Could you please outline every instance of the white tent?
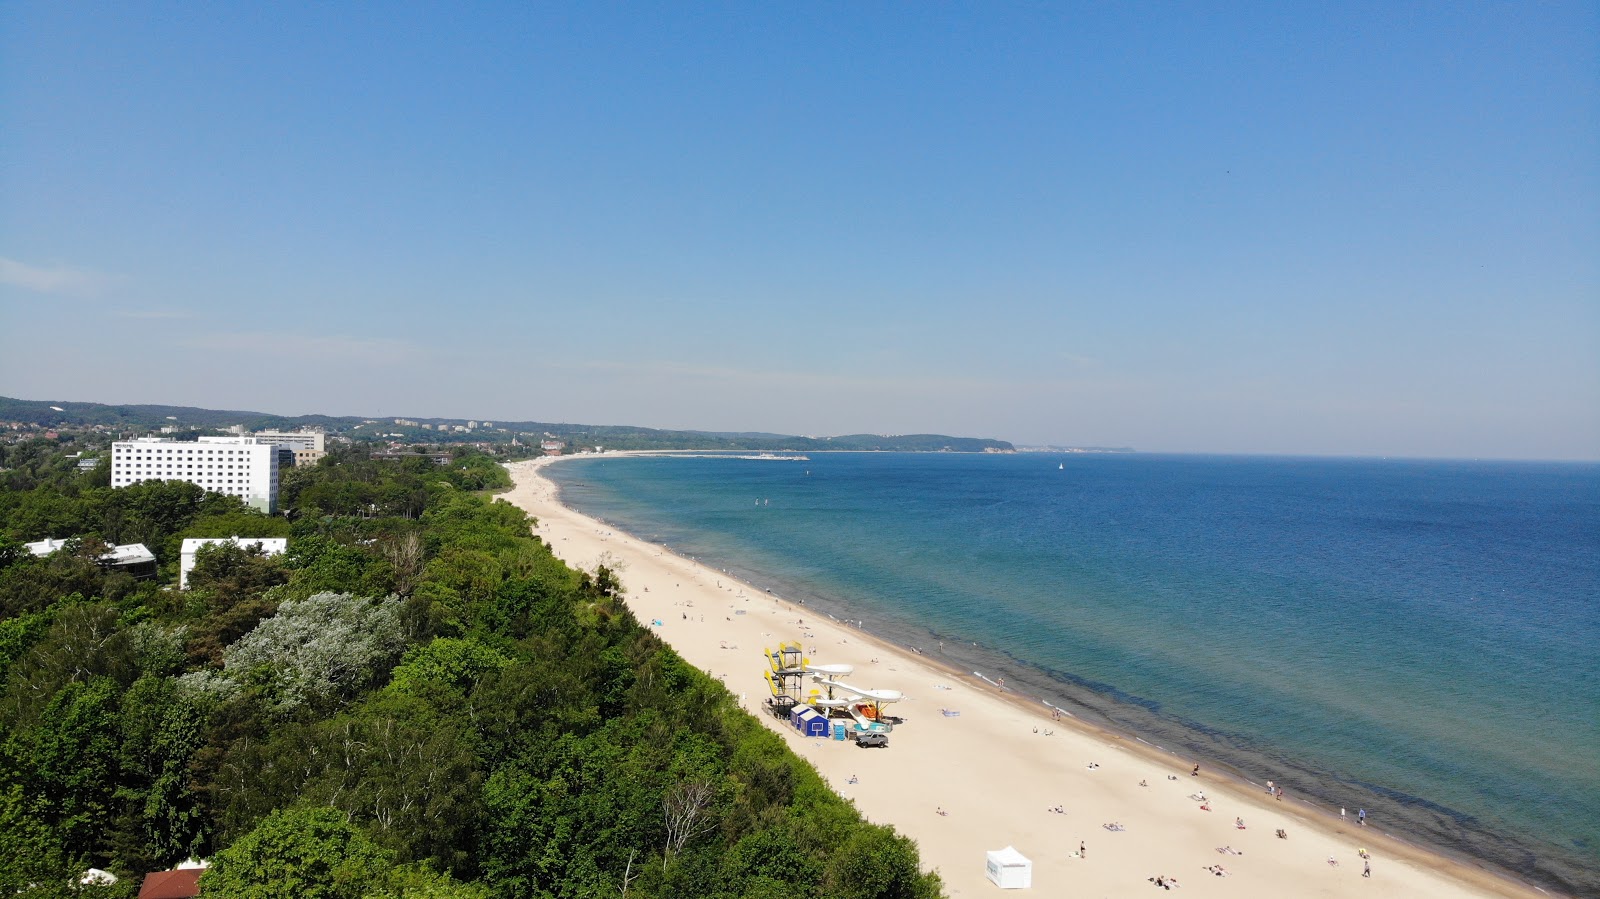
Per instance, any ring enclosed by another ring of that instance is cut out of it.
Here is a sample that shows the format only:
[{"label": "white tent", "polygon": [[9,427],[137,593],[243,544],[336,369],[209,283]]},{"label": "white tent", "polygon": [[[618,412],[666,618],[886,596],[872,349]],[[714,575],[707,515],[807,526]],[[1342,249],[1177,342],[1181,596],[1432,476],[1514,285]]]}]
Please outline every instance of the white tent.
[{"label": "white tent", "polygon": [[1031,887],[1032,862],[1010,845],[1003,849],[987,852],[986,869],[988,879],[1003,889],[1019,889]]}]

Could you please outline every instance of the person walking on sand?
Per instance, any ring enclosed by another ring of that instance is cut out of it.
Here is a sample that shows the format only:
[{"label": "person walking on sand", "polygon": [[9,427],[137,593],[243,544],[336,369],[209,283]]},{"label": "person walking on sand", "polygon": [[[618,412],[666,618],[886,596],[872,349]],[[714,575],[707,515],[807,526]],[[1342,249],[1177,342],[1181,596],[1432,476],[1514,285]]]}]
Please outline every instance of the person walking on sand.
[{"label": "person walking on sand", "polygon": [[1086,858],[1086,845],[1084,841],[1080,841],[1079,856],[1081,858]]},{"label": "person walking on sand", "polygon": [[1358,822],[1363,828],[1366,824],[1366,819],[1367,815],[1365,809],[1362,808],[1358,810]]},{"label": "person walking on sand", "polygon": [[1364,868],[1362,877],[1366,878],[1370,878],[1371,872],[1370,860],[1364,862]]},{"label": "person walking on sand", "polygon": [[1199,776],[1200,770],[1200,766],[1197,762],[1193,768],[1192,773],[1191,771],[1192,776]]}]

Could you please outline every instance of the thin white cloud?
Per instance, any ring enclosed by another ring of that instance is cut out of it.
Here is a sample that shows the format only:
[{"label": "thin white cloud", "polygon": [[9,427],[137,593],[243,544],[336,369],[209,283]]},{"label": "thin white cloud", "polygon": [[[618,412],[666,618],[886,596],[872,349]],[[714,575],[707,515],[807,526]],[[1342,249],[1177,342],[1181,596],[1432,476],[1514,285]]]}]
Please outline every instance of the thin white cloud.
[{"label": "thin white cloud", "polygon": [[173,320],[188,319],[194,317],[190,312],[171,310],[122,310],[115,313],[118,317],[124,318],[148,320]]},{"label": "thin white cloud", "polygon": [[382,364],[416,360],[431,353],[428,349],[407,340],[377,337],[367,338],[332,335],[310,335],[276,332],[253,331],[204,334],[180,340],[182,346],[201,351],[331,363],[352,362],[367,364]]},{"label": "thin white cloud", "polygon": [[116,277],[90,271],[60,267],[47,267],[32,265],[5,257],[0,257],[0,284],[6,285],[41,294],[86,297],[97,295],[121,279]]},{"label": "thin white cloud", "polygon": [[886,375],[784,370],[768,370],[670,362],[651,363],[616,360],[585,360],[573,366],[645,381],[678,380],[694,380],[755,385],[768,389],[855,391],[872,394],[898,393],[919,394],[959,392],[988,392],[1014,389],[1020,382],[1011,379],[958,374],[936,375]]}]

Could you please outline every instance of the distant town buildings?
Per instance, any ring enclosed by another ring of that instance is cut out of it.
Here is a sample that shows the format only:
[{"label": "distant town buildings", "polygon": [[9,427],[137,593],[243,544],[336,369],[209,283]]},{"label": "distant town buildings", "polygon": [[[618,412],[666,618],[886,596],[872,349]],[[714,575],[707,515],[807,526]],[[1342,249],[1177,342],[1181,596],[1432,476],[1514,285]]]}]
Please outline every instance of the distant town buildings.
[{"label": "distant town buildings", "polygon": [[254,435],[258,438],[292,450],[292,466],[297,467],[314,464],[325,455],[325,434],[321,431],[305,429],[291,432],[269,430],[259,431]]},{"label": "distant town buildings", "polygon": [[276,511],[279,480],[278,445],[258,437],[201,437],[194,442],[147,438],[115,442],[113,446],[111,487],[123,487],[149,480],[177,480],[192,483],[209,491],[238,497],[252,507],[269,514]]},{"label": "distant town buildings", "polygon": [[284,446],[289,446],[297,450],[304,450],[325,451],[325,435],[322,431],[308,430],[288,431],[264,430],[256,432],[254,436],[262,440]]},{"label": "distant town buildings", "polygon": [[183,540],[181,547],[179,582],[179,589],[187,589],[187,579],[196,564],[196,553],[202,546],[231,543],[245,550],[256,548],[265,556],[283,555],[287,548],[287,538],[244,538],[236,536],[228,538],[188,538]]}]

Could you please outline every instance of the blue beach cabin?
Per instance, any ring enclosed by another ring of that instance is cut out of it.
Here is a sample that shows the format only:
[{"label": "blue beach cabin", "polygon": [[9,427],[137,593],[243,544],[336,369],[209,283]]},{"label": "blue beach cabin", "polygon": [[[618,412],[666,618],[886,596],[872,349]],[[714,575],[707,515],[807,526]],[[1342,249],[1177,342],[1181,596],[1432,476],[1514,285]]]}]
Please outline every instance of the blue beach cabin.
[{"label": "blue beach cabin", "polygon": [[796,705],[791,715],[791,723],[804,735],[810,737],[821,737],[826,738],[830,735],[831,729],[829,720],[808,705]]}]

